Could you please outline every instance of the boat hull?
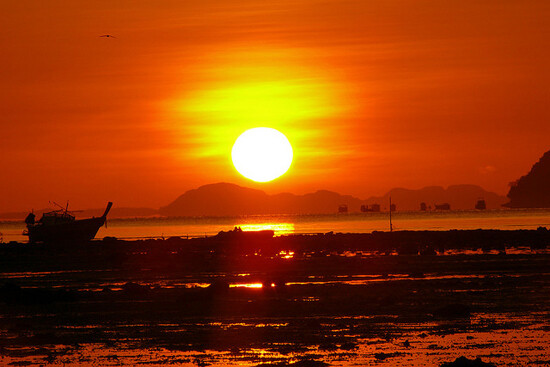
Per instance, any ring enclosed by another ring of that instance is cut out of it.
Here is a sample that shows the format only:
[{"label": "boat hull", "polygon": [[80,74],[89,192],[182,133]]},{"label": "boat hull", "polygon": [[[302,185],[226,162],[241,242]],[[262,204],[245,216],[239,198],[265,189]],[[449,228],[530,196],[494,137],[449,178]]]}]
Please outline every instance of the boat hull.
[{"label": "boat hull", "polygon": [[97,218],[93,218],[78,220],[71,222],[45,226],[40,224],[28,227],[29,242],[33,243],[38,242],[76,242],[92,240],[96,235],[100,227],[104,225],[106,218],[104,217],[99,217]]}]

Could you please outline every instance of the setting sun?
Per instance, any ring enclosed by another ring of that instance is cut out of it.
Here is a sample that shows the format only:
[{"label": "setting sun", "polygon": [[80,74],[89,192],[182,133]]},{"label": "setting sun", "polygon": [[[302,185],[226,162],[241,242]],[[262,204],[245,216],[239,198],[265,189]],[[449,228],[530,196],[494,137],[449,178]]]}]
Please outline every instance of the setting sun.
[{"label": "setting sun", "polygon": [[246,131],[238,137],[233,146],[232,151],[232,160],[235,167],[240,174],[254,181],[261,182],[266,182],[277,178],[284,174],[289,168],[292,162],[293,156],[293,150],[291,145],[286,136],[277,130],[271,128],[261,127],[257,127]]}]

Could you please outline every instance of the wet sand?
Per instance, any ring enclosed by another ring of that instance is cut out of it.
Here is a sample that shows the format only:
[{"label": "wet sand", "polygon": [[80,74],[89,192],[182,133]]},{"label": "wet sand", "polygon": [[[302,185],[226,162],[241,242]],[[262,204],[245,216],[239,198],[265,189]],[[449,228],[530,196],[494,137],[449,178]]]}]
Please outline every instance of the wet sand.
[{"label": "wet sand", "polygon": [[450,233],[432,233],[398,233],[394,234],[302,236],[268,239],[223,239],[124,241],[109,239],[84,245],[38,245],[16,244],[0,246],[1,295],[0,310],[0,365],[52,364],[57,365],[244,365],[349,366],[353,365],[436,366],[463,356],[502,366],[550,365],[550,253],[547,247],[547,231],[507,232]]}]

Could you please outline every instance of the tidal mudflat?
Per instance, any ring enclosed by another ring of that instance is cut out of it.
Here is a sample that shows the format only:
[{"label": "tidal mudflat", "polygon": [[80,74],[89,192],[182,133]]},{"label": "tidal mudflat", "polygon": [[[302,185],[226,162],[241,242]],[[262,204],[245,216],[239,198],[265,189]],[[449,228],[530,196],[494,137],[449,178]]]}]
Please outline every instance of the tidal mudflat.
[{"label": "tidal mudflat", "polygon": [[336,248],[321,246],[315,251],[306,246],[273,246],[260,240],[236,250],[237,242],[196,245],[182,239],[159,241],[119,241],[108,239],[81,246],[64,246],[13,244],[1,247],[0,365],[246,365],[344,366],[363,365],[409,366],[438,366],[462,356],[481,359],[499,366],[550,365],[550,253],[542,241],[532,247],[496,244],[494,248],[474,244],[468,247],[425,250],[412,254],[408,251],[380,251],[368,245],[360,252],[355,245]]}]

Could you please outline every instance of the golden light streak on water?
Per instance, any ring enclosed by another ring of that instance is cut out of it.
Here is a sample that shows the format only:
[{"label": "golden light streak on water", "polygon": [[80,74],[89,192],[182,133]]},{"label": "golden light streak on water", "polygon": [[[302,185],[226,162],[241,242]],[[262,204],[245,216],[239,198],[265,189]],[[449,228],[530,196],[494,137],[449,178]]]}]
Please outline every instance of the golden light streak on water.
[{"label": "golden light streak on water", "polygon": [[252,223],[238,224],[237,226],[241,228],[244,231],[254,231],[269,230],[273,230],[276,237],[277,236],[295,233],[295,228],[294,223],[271,223],[267,222],[265,223]]},{"label": "golden light streak on water", "polygon": [[229,287],[232,288],[245,288],[258,289],[263,287],[263,284],[261,283],[237,283],[235,284],[230,284]]}]

